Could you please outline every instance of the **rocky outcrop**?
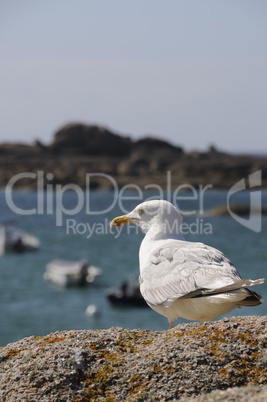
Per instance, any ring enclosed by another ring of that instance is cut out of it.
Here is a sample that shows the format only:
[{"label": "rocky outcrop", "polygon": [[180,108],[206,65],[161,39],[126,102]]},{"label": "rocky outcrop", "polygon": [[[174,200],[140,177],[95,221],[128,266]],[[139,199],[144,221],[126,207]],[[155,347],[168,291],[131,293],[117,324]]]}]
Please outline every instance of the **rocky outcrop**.
[{"label": "rocky outcrop", "polygon": [[161,332],[146,330],[132,330],[120,328],[113,328],[106,330],[90,330],[57,332],[46,336],[32,336],[0,349],[0,401],[73,401],[163,401],[192,398],[199,401],[206,400],[254,400],[261,401],[266,400],[267,382],[266,350],[267,340],[266,333],[267,317],[251,317],[224,318],[220,321],[203,324],[192,323],[179,325],[174,329]]},{"label": "rocky outcrop", "polygon": [[[267,158],[231,155],[218,151],[214,146],[205,152],[194,151],[187,153],[179,146],[175,146],[163,140],[150,137],[146,137],[137,141],[118,135],[103,127],[78,123],[72,123],[64,126],[56,132],[51,143],[47,147],[38,140],[33,146],[22,144],[0,144],[0,187],[6,186],[10,179],[18,173],[43,171],[45,184],[65,184],[74,183],[85,188],[85,173],[103,173],[112,176],[119,187],[130,183],[143,187],[152,183],[156,184],[166,189],[166,177],[167,171],[171,172],[172,178],[171,187],[174,189],[181,184],[202,185],[210,184],[218,188],[228,188],[241,179],[258,170],[262,172],[262,185],[267,187]],[[16,182],[16,187],[37,187],[33,179],[21,179]],[[92,184],[95,188],[109,188],[110,183],[98,177]],[[47,173],[52,179],[46,181]]]},{"label": "rocky outcrop", "polygon": [[131,149],[132,143],[131,139],[127,137],[122,137],[113,133],[107,129],[94,125],[89,125],[78,123],[72,123],[64,126],[55,133],[53,142],[48,147],[49,150],[56,154],[84,155],[103,156],[117,156],[124,157],[129,155]]}]

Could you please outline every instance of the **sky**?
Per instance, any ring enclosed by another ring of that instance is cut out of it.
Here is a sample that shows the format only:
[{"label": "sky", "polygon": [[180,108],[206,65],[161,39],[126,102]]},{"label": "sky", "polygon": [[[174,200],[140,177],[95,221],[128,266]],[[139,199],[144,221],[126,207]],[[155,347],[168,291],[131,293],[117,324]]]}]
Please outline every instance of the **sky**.
[{"label": "sky", "polygon": [[50,143],[56,130],[68,122],[80,122],[104,126],[116,133],[138,139],[148,135],[164,139],[187,150],[205,150],[212,144],[219,149],[235,153],[267,153],[267,0],[64,0],[1,0],[0,8],[0,142],[15,142],[32,143],[37,139],[46,144]]}]

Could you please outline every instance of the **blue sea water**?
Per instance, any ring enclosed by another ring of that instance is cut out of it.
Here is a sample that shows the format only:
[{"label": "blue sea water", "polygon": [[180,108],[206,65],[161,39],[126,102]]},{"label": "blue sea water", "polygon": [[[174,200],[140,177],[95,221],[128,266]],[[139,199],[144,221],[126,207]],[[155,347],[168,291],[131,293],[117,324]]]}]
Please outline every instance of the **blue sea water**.
[{"label": "blue sea water", "polygon": [[[91,191],[90,199],[86,199],[86,193],[82,203],[77,205],[77,194],[72,191],[64,193],[64,198],[57,199],[57,194],[52,192],[42,193],[35,191],[14,191],[12,195],[12,206],[7,201],[3,190],[0,194],[1,221],[13,220],[17,226],[39,238],[41,245],[38,251],[19,254],[6,253],[0,257],[0,346],[33,335],[45,335],[58,330],[85,329],[102,329],[114,326],[160,330],[168,328],[168,320],[148,308],[117,307],[110,304],[105,295],[105,291],[108,287],[118,285],[130,276],[139,277],[138,252],[143,234],[132,225],[119,228],[119,233],[116,228],[110,229],[109,224],[112,218],[123,213],[122,209],[130,210],[140,202],[136,193],[126,193],[123,202],[118,202],[111,191]],[[231,217],[205,217],[205,214],[197,216],[185,214],[184,221],[186,225],[186,239],[192,241],[200,241],[222,250],[238,269],[242,277],[256,279],[266,276],[267,260],[267,216],[262,217],[260,233],[253,231]],[[43,277],[46,264],[53,259],[79,260],[85,258],[104,272],[98,284],[82,288],[58,288],[45,281]],[[177,202],[183,211],[195,211],[199,213],[212,207],[226,203],[227,191],[217,191],[210,189],[200,200],[200,194],[186,194]],[[249,315],[266,315],[267,283],[253,288],[266,299],[262,305],[252,308],[236,309],[226,316]],[[98,316],[89,318],[85,314],[86,307],[91,304],[96,304],[101,312]],[[250,193],[245,191],[236,195],[234,202],[248,204],[250,199]],[[267,191],[263,190],[261,195],[263,205],[267,206]],[[153,192],[144,192],[144,199],[153,197]],[[176,324],[186,321],[180,318]]]}]

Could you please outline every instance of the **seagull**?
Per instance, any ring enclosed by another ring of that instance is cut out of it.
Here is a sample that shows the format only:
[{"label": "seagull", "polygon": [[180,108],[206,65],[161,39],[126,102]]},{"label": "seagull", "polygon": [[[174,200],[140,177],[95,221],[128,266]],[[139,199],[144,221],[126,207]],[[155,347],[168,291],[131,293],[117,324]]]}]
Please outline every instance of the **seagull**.
[{"label": "seagull", "polygon": [[168,319],[171,328],[173,328],[175,320],[180,317],[190,320],[206,322],[211,321],[237,308],[244,306],[257,306],[263,302],[263,298],[246,287],[262,284],[264,279],[253,280],[249,279],[242,279],[240,275],[229,259],[219,250],[199,242],[190,242],[185,240],[182,233],[182,217],[176,207],[168,201],[162,200],[150,200],[140,204],[129,213],[115,218],[111,222],[111,227],[117,227],[130,223],[137,225],[144,231],[145,235],[140,247],[139,254],[140,275],[139,280],[141,293],[148,305],[154,310]]}]

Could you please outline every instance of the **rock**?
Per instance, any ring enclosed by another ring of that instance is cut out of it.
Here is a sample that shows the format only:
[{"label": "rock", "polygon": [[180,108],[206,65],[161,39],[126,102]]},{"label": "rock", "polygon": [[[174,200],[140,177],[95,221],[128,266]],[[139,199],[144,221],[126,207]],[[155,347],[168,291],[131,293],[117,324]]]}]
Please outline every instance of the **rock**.
[{"label": "rock", "polygon": [[131,153],[129,158],[123,160],[118,166],[118,172],[120,175],[137,176],[149,173],[161,173],[167,170],[171,163],[180,158],[184,153],[181,147],[176,147],[165,141],[150,137],[146,137],[135,142],[132,148]]},{"label": "rock", "polygon": [[266,333],[267,317],[229,317],[222,320],[203,324],[193,323],[178,325],[175,329],[159,332],[148,330],[132,330],[121,328],[111,328],[107,330],[99,330],[63,331],[40,337],[33,336],[9,345],[0,349],[0,401],[26,400],[61,401],[114,400],[118,401],[139,400],[161,401],[166,400],[191,400],[194,396],[196,401],[217,400],[225,395],[226,399],[237,400],[245,394],[247,398],[258,397],[257,401],[263,400],[266,395],[267,374],[266,361]]},{"label": "rock", "polygon": [[21,159],[25,158],[25,160],[29,157],[34,156],[38,153],[38,149],[34,146],[29,145],[20,143],[2,143],[4,144],[0,144],[0,155],[1,157],[5,156],[12,157],[18,157]]},{"label": "rock", "polygon": [[[262,175],[262,187],[267,187],[267,158],[226,154],[212,147],[206,152],[197,151],[185,153],[182,148],[171,144],[166,141],[150,137],[146,137],[137,141],[132,140],[128,137],[120,136],[103,127],[78,123],[71,123],[65,125],[56,132],[51,143],[47,146],[36,140],[33,145],[19,144],[0,144],[0,187],[5,187],[11,178],[18,174],[25,172],[35,173],[40,170],[44,175],[44,185],[68,184],[73,183],[78,185],[82,188],[86,188],[86,173],[99,173],[111,176],[120,189],[126,184],[132,184],[141,188],[151,184],[160,185],[164,191],[167,185],[166,179],[167,171],[171,172],[172,180],[170,187],[175,191],[180,185],[189,184],[196,187],[210,185],[214,188],[229,188],[242,179],[247,178],[250,174],[260,170]],[[99,177],[91,181],[91,188],[104,189],[112,189],[112,183]],[[27,188],[36,189],[36,181],[26,177],[16,181],[15,188]],[[53,176],[53,180],[45,180],[49,172],[49,177]]]},{"label": "rock", "polygon": [[259,386],[249,385],[245,387],[236,387],[230,388],[226,390],[219,390],[213,391],[209,394],[204,394],[197,397],[189,398],[185,397],[180,399],[180,401],[185,402],[208,402],[231,401],[254,402],[265,402],[267,399],[267,386]]},{"label": "rock", "polygon": [[180,154],[180,155],[184,153],[183,149],[180,147],[176,147],[169,143],[169,142],[159,139],[151,137],[145,137],[135,142],[133,148],[134,151],[139,151],[143,152],[147,154],[152,152],[166,150],[170,151],[174,151],[178,154]]},{"label": "rock", "polygon": [[53,142],[48,148],[57,154],[68,154],[95,155],[127,156],[131,150],[132,142],[128,137],[121,137],[104,128],[94,125],[89,125],[78,123],[71,123],[64,126],[55,133]]}]

